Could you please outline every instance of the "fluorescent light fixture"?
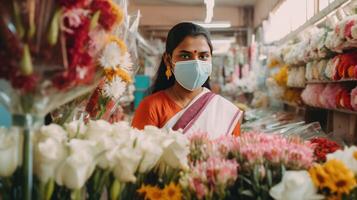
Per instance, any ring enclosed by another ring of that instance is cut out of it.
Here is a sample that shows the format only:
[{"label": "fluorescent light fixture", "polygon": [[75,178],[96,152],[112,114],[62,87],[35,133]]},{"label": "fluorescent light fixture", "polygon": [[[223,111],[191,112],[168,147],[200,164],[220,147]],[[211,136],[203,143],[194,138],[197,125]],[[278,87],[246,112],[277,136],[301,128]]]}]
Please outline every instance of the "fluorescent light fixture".
[{"label": "fluorescent light fixture", "polygon": [[199,22],[191,22],[206,28],[229,28],[231,27],[231,23],[229,22],[213,22],[209,23]]},{"label": "fluorescent light fixture", "polygon": [[230,44],[236,42],[236,39],[234,38],[220,38],[222,39],[217,38],[215,39],[213,39],[211,40],[213,45],[218,44],[216,45],[221,44]]}]

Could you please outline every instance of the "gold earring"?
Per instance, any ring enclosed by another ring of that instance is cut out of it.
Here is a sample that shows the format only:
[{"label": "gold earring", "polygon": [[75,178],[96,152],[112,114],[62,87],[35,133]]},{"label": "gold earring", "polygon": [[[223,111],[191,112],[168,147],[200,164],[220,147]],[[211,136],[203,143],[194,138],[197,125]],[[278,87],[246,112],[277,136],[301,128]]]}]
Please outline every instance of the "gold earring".
[{"label": "gold earring", "polygon": [[168,80],[169,80],[172,75],[172,73],[169,66],[168,65],[165,73],[165,74]]}]

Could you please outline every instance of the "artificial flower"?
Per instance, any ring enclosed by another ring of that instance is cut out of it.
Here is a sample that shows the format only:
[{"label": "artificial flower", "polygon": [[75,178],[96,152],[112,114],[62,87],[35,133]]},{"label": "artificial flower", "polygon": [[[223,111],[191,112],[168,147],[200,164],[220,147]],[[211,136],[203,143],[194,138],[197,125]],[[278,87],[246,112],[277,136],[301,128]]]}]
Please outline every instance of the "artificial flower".
[{"label": "artificial flower", "polygon": [[323,196],[318,194],[318,190],[313,183],[309,174],[307,171],[286,171],[280,183],[274,186],[270,189],[269,193],[274,199],[279,200],[316,200],[323,199]]},{"label": "artificial flower", "polygon": [[10,177],[15,171],[22,161],[21,152],[21,148],[19,148],[21,145],[22,140],[21,133],[16,130],[15,128],[9,129],[3,128],[5,127],[0,127],[0,177]]},{"label": "artificial flower", "polygon": [[103,88],[103,95],[106,97],[113,99],[117,99],[122,96],[126,89],[126,83],[119,77],[115,77],[113,80],[106,83]]}]

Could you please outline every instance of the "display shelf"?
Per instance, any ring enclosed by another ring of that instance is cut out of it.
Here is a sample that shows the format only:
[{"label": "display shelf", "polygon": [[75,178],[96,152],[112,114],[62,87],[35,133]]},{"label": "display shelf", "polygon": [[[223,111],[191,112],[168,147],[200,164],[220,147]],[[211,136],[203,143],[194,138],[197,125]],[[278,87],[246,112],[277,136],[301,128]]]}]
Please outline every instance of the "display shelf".
[{"label": "display shelf", "polygon": [[343,113],[355,115],[357,115],[357,111],[353,111],[344,109],[333,109],[318,107],[312,106],[308,106],[315,109],[321,109],[331,111]]},{"label": "display shelf", "polygon": [[300,105],[296,103],[283,100],[281,100],[282,103],[286,105],[300,109],[305,109],[305,106],[304,105]]},{"label": "display shelf", "polygon": [[357,79],[342,79],[340,80],[314,80],[308,81],[305,83],[309,84],[313,84],[324,83],[334,83],[349,82],[357,82]]},{"label": "display shelf", "polygon": [[307,86],[305,85],[303,86],[286,86],[289,88],[299,89],[303,89]]}]

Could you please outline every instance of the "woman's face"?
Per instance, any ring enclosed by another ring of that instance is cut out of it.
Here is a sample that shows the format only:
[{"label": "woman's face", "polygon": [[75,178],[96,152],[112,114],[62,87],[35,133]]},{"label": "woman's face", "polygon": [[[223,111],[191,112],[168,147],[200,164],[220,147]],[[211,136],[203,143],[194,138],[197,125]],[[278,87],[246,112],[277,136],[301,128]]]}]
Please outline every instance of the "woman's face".
[{"label": "woman's face", "polygon": [[174,64],[177,62],[181,61],[194,60],[200,60],[210,62],[212,61],[212,57],[210,48],[205,37],[200,35],[198,36],[187,36],[174,50],[172,54],[172,58],[171,62]]}]

